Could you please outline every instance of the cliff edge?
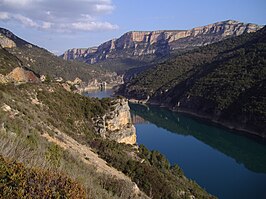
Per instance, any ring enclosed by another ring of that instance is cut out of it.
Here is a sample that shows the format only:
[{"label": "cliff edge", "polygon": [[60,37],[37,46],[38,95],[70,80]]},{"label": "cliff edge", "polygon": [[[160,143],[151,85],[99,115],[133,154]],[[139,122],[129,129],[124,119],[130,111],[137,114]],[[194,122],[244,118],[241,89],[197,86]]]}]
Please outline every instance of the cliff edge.
[{"label": "cliff edge", "polygon": [[126,33],[119,38],[110,40],[96,47],[89,48],[85,49],[75,48],[67,50],[61,57],[66,60],[74,60],[83,61],[90,64],[97,63],[104,60],[123,59],[127,58],[131,60],[134,56],[137,59],[143,59],[143,56],[152,56],[159,57],[169,55],[171,51],[189,49],[217,42],[230,37],[238,36],[245,33],[255,32],[263,27],[255,24],[241,22],[233,20],[228,20],[186,30],[169,30],[147,31],[131,31]]},{"label": "cliff edge", "polygon": [[102,116],[98,116],[94,118],[93,119],[94,127],[95,131],[101,135],[101,137],[116,141],[119,143],[123,143],[130,144],[132,145],[136,143],[136,130],[133,124],[132,123],[130,113],[130,109],[128,104],[128,100],[123,98],[119,98],[112,101],[112,104],[109,112],[108,112]]}]

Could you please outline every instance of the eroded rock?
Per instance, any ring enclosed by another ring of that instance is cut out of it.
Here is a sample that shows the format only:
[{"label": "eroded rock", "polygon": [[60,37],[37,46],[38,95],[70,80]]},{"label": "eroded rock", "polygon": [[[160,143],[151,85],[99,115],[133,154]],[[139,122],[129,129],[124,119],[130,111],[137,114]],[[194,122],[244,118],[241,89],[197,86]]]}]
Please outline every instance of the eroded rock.
[{"label": "eroded rock", "polygon": [[95,131],[100,134],[103,138],[108,138],[106,139],[114,140],[120,143],[133,144],[137,143],[136,142],[136,130],[133,124],[132,123],[130,114],[130,110],[127,99],[121,98],[123,99],[114,99],[113,104],[110,111],[101,117],[99,115],[98,117],[93,119]]}]

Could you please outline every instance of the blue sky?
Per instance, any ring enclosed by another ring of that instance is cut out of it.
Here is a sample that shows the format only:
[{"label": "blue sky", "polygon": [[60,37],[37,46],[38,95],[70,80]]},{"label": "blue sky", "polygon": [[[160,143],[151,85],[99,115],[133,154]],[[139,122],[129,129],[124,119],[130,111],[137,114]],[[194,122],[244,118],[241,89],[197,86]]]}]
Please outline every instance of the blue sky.
[{"label": "blue sky", "polygon": [[230,19],[248,23],[256,23],[262,25],[266,25],[266,0],[260,0],[179,0],[96,0],[0,0],[0,26],[8,29],[20,37],[32,43],[45,48],[54,53],[59,54],[70,48],[79,47],[89,47],[98,45],[110,39],[120,37],[123,33],[133,30],[158,30],[189,29],[196,27]]}]

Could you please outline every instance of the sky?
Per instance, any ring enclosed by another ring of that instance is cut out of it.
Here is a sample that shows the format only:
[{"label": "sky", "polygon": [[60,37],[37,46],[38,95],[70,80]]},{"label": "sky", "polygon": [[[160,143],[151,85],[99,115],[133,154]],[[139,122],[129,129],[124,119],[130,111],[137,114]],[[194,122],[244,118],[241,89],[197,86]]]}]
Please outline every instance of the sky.
[{"label": "sky", "polygon": [[183,30],[188,29],[230,19],[248,23],[255,23],[261,25],[266,25],[266,0],[165,0],[0,0],[0,27],[8,29],[21,38],[29,42],[44,48],[58,55],[62,54],[66,50],[72,48],[86,48],[98,45],[113,38],[117,38],[126,32],[137,30]]}]

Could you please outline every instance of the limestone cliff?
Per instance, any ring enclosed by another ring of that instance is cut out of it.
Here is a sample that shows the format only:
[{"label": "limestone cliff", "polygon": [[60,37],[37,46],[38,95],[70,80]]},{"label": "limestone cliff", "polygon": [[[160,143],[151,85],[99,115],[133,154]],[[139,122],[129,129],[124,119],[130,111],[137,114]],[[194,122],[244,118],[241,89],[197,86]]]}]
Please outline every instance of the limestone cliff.
[{"label": "limestone cliff", "polygon": [[108,41],[95,48],[81,49],[71,49],[65,52],[62,56],[64,59],[69,60],[75,59],[84,61],[91,64],[107,59],[124,58],[129,58],[147,55],[163,56],[168,54],[172,51],[192,48],[197,46],[201,46],[216,42],[232,36],[237,36],[245,33],[254,32],[258,30],[262,27],[255,24],[247,24],[232,20],[229,20],[200,27],[197,27],[190,30],[170,30],[148,31],[132,31],[126,33],[119,38]]},{"label": "limestone cliff", "polygon": [[98,48],[87,48],[89,49],[83,48],[74,48],[68,51],[63,55],[63,59],[68,60],[72,60],[86,57],[89,54],[95,53],[97,49]]},{"label": "limestone cliff", "polygon": [[124,99],[115,99],[112,103],[112,105],[110,111],[101,117],[99,115],[97,118],[93,118],[94,127],[96,131],[97,132],[104,138],[111,139],[109,140],[114,140],[120,143],[133,144],[137,143],[136,142],[136,131],[134,126],[132,123],[129,109],[130,110],[127,99],[122,98]]}]

